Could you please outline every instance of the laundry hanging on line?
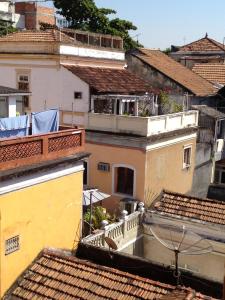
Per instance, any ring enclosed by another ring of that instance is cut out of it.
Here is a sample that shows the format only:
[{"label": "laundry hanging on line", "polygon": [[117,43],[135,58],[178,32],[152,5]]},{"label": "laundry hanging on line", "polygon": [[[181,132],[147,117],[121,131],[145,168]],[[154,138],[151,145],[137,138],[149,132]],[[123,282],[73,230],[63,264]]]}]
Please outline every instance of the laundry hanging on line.
[{"label": "laundry hanging on line", "polygon": [[29,117],[28,115],[25,115],[21,116],[4,118],[0,118],[0,139],[4,138],[17,137],[15,136],[20,137],[27,136],[29,133],[29,129],[30,125],[29,121]]},{"label": "laundry hanging on line", "polygon": [[54,132],[59,130],[59,110],[57,109],[50,109],[50,110],[34,113],[31,114],[32,122],[32,135],[35,134],[41,134],[50,132]]}]

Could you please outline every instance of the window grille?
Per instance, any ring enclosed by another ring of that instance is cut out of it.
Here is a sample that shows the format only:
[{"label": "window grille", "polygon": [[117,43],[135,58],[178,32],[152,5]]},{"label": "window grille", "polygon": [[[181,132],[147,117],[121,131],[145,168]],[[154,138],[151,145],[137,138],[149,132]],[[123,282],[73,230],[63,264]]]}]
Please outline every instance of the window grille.
[{"label": "window grille", "polygon": [[13,237],[5,241],[5,255],[11,254],[12,253],[18,250],[19,250],[20,243],[19,242],[19,235],[14,237]]},{"label": "window grille", "polygon": [[110,170],[110,164],[109,163],[99,162],[98,165],[98,170],[106,172],[109,172]]}]

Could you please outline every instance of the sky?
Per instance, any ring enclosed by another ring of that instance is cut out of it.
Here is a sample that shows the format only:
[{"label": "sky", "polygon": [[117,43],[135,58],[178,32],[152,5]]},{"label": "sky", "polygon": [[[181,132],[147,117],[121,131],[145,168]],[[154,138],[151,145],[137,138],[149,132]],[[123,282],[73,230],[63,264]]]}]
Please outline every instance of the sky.
[{"label": "sky", "polygon": [[157,48],[164,49],[173,45],[183,45],[203,37],[207,32],[210,37],[222,43],[225,36],[225,20],[224,16],[225,8],[225,0],[95,0],[97,7],[103,7],[115,9],[118,12],[116,16],[133,22],[138,27],[137,31],[130,32],[132,37],[139,33],[139,40],[146,48]]}]

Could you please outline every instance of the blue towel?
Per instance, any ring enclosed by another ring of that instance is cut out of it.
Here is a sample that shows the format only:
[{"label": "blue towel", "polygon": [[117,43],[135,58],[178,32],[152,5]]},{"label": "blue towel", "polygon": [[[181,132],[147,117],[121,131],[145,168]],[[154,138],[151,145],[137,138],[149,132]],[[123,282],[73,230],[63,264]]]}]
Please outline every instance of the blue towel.
[{"label": "blue towel", "polygon": [[7,138],[17,136],[27,136],[29,132],[29,117],[28,115],[24,115],[22,116],[5,118],[1,118],[0,121],[0,138]]},{"label": "blue towel", "polygon": [[40,134],[57,131],[59,130],[59,110],[57,109],[52,109],[45,111],[36,113],[32,113],[32,134]]}]

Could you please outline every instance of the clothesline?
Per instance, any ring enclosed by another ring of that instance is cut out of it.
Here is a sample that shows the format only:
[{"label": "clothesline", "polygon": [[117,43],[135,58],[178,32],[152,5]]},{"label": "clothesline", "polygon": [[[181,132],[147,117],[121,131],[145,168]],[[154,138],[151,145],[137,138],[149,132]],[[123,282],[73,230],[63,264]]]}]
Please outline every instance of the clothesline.
[{"label": "clothesline", "polygon": [[[44,111],[35,113],[31,113],[32,135],[34,135],[58,131],[59,129],[59,109],[51,109]],[[30,120],[29,114],[23,116],[4,118],[0,118],[0,138],[7,138],[17,136],[26,136],[29,134]]]}]

